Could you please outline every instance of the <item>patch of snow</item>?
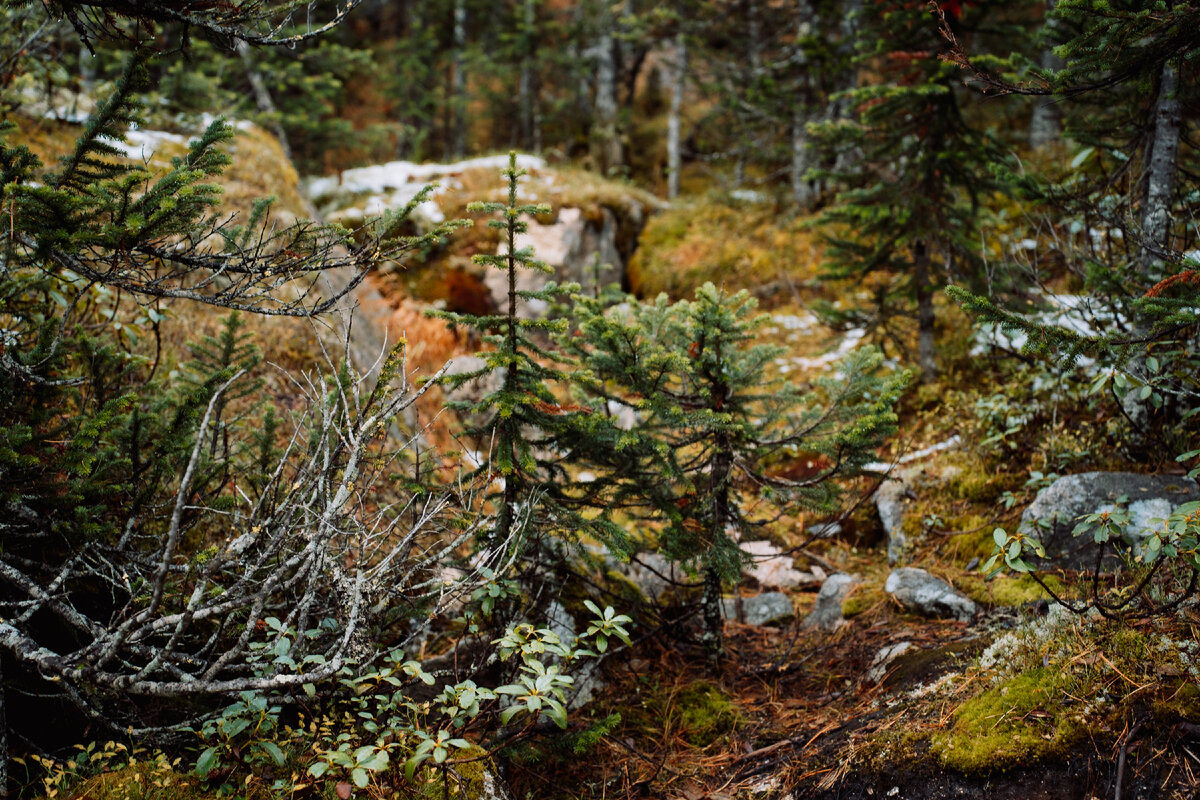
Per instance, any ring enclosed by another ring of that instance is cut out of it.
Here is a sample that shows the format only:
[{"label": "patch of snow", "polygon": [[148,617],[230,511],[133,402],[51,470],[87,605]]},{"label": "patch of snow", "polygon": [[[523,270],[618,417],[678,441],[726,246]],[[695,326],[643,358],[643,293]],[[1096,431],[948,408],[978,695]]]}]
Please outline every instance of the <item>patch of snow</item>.
[{"label": "patch of snow", "polygon": [[[902,464],[908,463],[942,451],[955,448],[961,445],[962,441],[960,436],[956,434],[948,439],[925,448],[906,454],[899,459],[897,463]],[[866,470],[880,472],[885,472],[891,468],[891,464],[883,462],[871,462],[862,467]]]},{"label": "patch of snow", "polygon": [[730,197],[735,200],[748,203],[764,203],[768,200],[765,194],[757,191],[742,189],[737,189],[730,192]]},{"label": "patch of snow", "polygon": [[806,331],[811,329],[818,323],[818,319],[812,314],[805,314],[804,316],[776,314],[771,316],[771,320],[786,330],[791,331]]},{"label": "patch of snow", "polygon": [[814,369],[828,366],[838,361],[850,353],[861,341],[866,335],[865,329],[855,328],[847,332],[836,349],[828,353],[813,358],[797,357],[792,359],[793,364],[802,369]]},{"label": "patch of snow", "polygon": [[[308,181],[307,187],[309,194],[314,197],[329,193],[331,188],[346,192],[381,194],[415,184],[424,184],[444,176],[457,174],[474,169],[488,169],[499,170],[508,167],[508,155],[480,157],[447,164],[421,164],[405,161],[396,161],[343,171],[339,178],[320,178]],[[546,164],[544,159],[530,155],[517,155],[517,166],[521,169],[544,169]]]},{"label": "patch of snow", "polygon": [[124,142],[108,139],[107,143],[131,158],[146,160],[152,158],[155,152],[165,143],[172,143],[186,145],[188,140],[183,135],[156,130],[144,130],[135,128],[128,131]]}]

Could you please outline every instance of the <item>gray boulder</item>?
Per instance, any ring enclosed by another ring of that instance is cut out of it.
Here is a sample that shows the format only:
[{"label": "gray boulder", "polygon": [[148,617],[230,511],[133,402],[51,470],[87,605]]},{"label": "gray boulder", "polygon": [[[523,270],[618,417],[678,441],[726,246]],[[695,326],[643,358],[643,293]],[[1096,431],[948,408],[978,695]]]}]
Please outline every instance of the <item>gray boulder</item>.
[{"label": "gray boulder", "polygon": [[[740,598],[741,612],[740,621],[750,625],[768,625],[786,622],[794,617],[795,612],[790,597],[780,592],[767,592],[751,597]],[[723,614],[726,618],[739,619],[736,598],[726,598],[722,600]]]},{"label": "gray boulder", "polygon": [[855,576],[842,573],[837,573],[827,578],[822,585],[811,613],[805,619],[803,625],[807,628],[818,628],[826,630],[834,630],[843,623],[842,605],[850,591],[860,580]]},{"label": "gray boulder", "polygon": [[977,609],[975,603],[942,580],[921,569],[908,567],[894,569],[885,583],[885,591],[892,596],[906,609],[927,617],[950,618],[966,621],[972,617]]},{"label": "gray boulder", "polygon": [[1024,511],[1020,525],[1020,532],[1039,539],[1045,548],[1047,559],[1060,566],[1081,567],[1090,564],[1095,557],[1094,543],[1091,537],[1073,537],[1072,532],[1079,516],[1115,509],[1117,499],[1126,496],[1131,520],[1124,537],[1125,542],[1136,550],[1154,528],[1154,520],[1164,518],[1182,504],[1200,499],[1200,488],[1195,481],[1181,476],[1110,472],[1090,472],[1064,476],[1039,492],[1033,503]]}]

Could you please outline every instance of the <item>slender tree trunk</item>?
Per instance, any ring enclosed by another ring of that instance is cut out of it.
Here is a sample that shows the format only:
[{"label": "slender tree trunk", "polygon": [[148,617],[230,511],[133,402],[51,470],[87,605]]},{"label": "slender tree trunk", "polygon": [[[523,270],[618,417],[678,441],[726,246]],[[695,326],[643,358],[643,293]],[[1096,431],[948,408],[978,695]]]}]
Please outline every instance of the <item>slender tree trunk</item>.
[{"label": "slender tree trunk", "polygon": [[1159,253],[1168,247],[1170,236],[1170,211],[1176,183],[1178,152],[1181,132],[1181,116],[1179,100],[1177,94],[1178,76],[1175,64],[1168,62],[1162,66],[1158,93],[1153,112],[1153,130],[1147,170],[1146,190],[1142,218],[1143,237],[1142,272],[1152,279],[1157,279],[1157,272],[1163,263]]},{"label": "slender tree trunk", "polygon": [[676,36],[674,65],[671,74],[671,96],[668,120],[667,155],[668,185],[668,199],[678,198],[680,188],[680,173],[682,165],[681,146],[681,117],[687,69],[687,52],[684,34],[680,32]]},{"label": "slender tree trunk", "polygon": [[[1061,111],[1054,98],[1041,98],[1034,106],[1029,129],[1029,145],[1035,149],[1059,140],[1061,133]],[[1054,54],[1052,48],[1048,46],[1040,54],[1039,65],[1044,71],[1059,71],[1065,66],[1065,62]],[[1056,0],[1046,0],[1046,15],[1053,11]],[[1046,25],[1053,25],[1051,21]]]},{"label": "slender tree trunk", "polygon": [[279,118],[278,109],[263,77],[256,64],[251,49],[247,43],[239,40],[236,46],[236,50],[242,62],[255,99],[258,110],[270,120],[269,126],[277,139],[285,156],[289,161],[293,161],[293,153],[288,138]]},{"label": "slender tree trunk", "polygon": [[934,296],[930,272],[930,260],[927,245],[923,242],[917,242],[913,247],[913,280],[917,303],[918,321],[918,359],[924,381],[933,381],[936,377],[935,343],[934,336],[935,319],[933,302]]},{"label": "slender tree trunk", "polygon": [[466,96],[465,56],[466,44],[466,9],[465,0],[455,0],[453,10],[453,44],[452,81],[450,103],[451,129],[449,133],[449,158],[460,159],[464,156],[466,148],[466,131],[465,112]]},{"label": "slender tree trunk", "polygon": [[521,118],[522,147],[527,148],[536,154],[542,151],[540,101],[540,82],[536,67],[536,15],[535,0],[523,0],[523,32],[524,38],[522,60],[518,89]]},{"label": "slender tree trunk", "polygon": [[710,666],[714,668],[719,664],[723,651],[723,630],[722,585],[719,573],[715,567],[709,566],[704,569],[704,590],[701,603],[703,629],[701,642]]},{"label": "slender tree trunk", "polygon": [[[858,69],[850,60],[857,44],[859,26],[858,17],[862,10],[862,0],[846,0],[843,10],[838,50],[841,57],[849,62],[835,82],[837,92],[845,92],[858,87]],[[843,150],[838,153],[834,166],[834,170],[841,171],[848,170],[860,157],[859,153],[848,150]],[[829,103],[826,116],[829,121],[835,121],[847,117],[847,101],[843,99]]]},{"label": "slender tree trunk", "polygon": [[606,9],[595,52],[596,65],[594,117],[591,135],[593,161],[597,171],[606,175],[622,166],[623,157],[618,126],[618,104],[617,91],[615,23],[610,10]]},{"label": "slender tree trunk", "polygon": [[815,17],[810,0],[800,0],[798,7],[797,51],[795,58],[798,77],[793,100],[791,126],[791,138],[792,158],[790,172],[793,199],[798,207],[805,210],[810,209],[815,199],[815,192],[812,183],[806,179],[805,175],[811,167],[811,151],[807,129],[812,91],[812,81],[808,73],[809,65],[800,44],[811,28]]}]

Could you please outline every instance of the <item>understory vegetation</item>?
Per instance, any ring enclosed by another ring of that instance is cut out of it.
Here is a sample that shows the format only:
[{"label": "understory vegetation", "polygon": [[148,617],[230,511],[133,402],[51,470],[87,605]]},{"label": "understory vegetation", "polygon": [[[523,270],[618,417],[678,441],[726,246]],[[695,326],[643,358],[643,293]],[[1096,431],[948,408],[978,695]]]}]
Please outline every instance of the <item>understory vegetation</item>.
[{"label": "understory vegetation", "polygon": [[1200,279],[1197,57],[1200,10],[1188,2],[1093,0],[1006,3],[719,0],[392,0],[70,3],[7,2],[0,15],[0,797],[108,800],[244,798],[704,798],[1195,797],[1200,768]]}]

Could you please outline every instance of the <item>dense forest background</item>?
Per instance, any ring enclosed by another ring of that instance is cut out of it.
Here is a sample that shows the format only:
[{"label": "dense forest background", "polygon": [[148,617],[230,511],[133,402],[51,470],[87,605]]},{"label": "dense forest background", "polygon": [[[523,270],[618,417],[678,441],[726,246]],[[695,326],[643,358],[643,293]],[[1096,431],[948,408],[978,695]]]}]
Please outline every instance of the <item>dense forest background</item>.
[{"label": "dense forest background", "polygon": [[658,797],[1196,797],[1200,771],[1200,447],[1198,74],[1200,11],[1191,1],[1092,0],[998,3],[889,0],[360,0],[304,3],[292,0],[6,3],[0,13],[0,505],[0,796],[93,798]]}]

